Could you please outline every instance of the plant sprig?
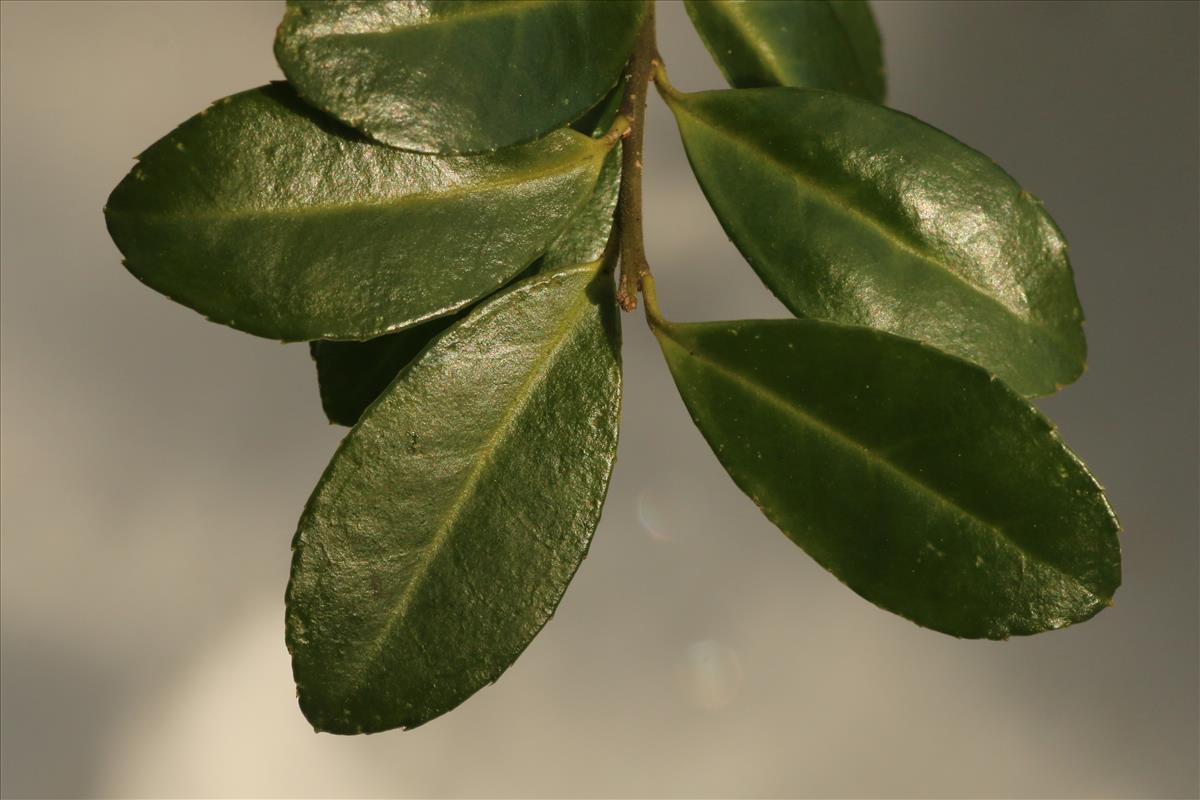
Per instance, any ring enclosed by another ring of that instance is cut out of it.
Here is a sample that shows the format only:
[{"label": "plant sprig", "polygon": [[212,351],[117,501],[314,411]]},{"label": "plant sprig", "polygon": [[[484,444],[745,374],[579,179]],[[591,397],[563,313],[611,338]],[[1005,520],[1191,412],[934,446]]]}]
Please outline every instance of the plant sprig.
[{"label": "plant sprig", "polygon": [[[301,708],[316,729],[349,734],[420,725],[453,708],[505,672],[554,613],[596,530],[615,459],[622,388],[619,309],[634,310],[638,294],[688,412],[733,480],[791,540],[858,594],[884,609],[950,636],[1002,639],[1083,622],[1111,603],[1121,578],[1117,522],[1099,485],[1028,398],[1073,382],[1085,368],[1084,322],[1062,233],[1039,203],[987,157],[912,117],[885,107],[881,40],[866,2],[747,3],[687,0],[688,14],[732,89],[690,93],[672,86],[658,52],[652,1],[329,3],[292,0],[274,47],[287,80],[220,100],[148,148],[108,199],[105,219],[130,271],[146,284],[213,320],[263,337],[310,343],[326,416],[350,429],[306,505],[294,540],[285,629]],[[796,318],[686,323],[665,319],[645,254],[642,190],[646,100],[651,80],[673,114],[698,183],[739,252]]]}]

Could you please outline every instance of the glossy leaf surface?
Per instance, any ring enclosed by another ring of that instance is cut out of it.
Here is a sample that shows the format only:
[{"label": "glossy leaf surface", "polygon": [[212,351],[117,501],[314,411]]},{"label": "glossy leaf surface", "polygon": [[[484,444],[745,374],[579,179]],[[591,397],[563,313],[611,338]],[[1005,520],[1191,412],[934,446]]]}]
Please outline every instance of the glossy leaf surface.
[{"label": "glossy leaf surface", "polygon": [[[432,338],[470,310],[465,309],[452,316],[437,318],[405,330],[366,341],[319,341],[310,343],[310,351],[317,368],[322,407],[330,422],[349,426],[354,424],[369,405]],[[619,193],[621,144],[617,143],[605,159],[597,185],[588,201],[572,217],[565,230],[550,246],[546,253],[516,280],[541,272],[551,272],[567,266],[593,262],[601,257],[613,225],[613,216]],[[609,130],[617,116],[624,84],[622,80],[609,95],[572,126],[579,132],[597,137]]]},{"label": "glossy leaf surface", "polygon": [[[330,422],[349,426],[354,424],[362,413],[431,339],[470,310],[465,309],[451,316],[437,318],[407,329],[366,341],[319,341],[310,343],[310,350],[317,369],[322,408]],[[518,278],[597,260],[602,255],[613,225],[613,216],[619,193],[620,165],[620,147],[618,143],[606,158],[598,183],[591,197],[571,219],[566,229],[550,246],[546,253]],[[612,123],[600,122],[604,130]]]},{"label": "glossy leaf surface", "polygon": [[322,408],[330,423],[353,426],[366,409],[388,386],[401,370],[415,359],[431,340],[468,312],[464,311],[450,316],[436,318],[407,329],[365,341],[344,341],[322,340],[310,342],[310,353],[316,367]]},{"label": "glossy leaf surface", "polygon": [[[622,145],[619,141],[607,155],[595,188],[589,199],[570,220],[565,230],[551,245],[538,264],[540,271],[549,271],[574,264],[589,263],[602,257],[614,223],[614,215],[619,195],[621,171],[621,153]],[[600,137],[609,131],[617,118],[626,83],[623,78],[606,98],[573,126],[581,132]]]},{"label": "glossy leaf surface", "polygon": [[776,88],[668,95],[694,171],[724,229],[766,284],[795,315],[870,326],[927,342],[987,367],[1024,394],[1046,394],[1080,376],[1086,357],[1082,318],[1064,238],[1041,204],[985,156],[912,117],[845,95],[815,90]]},{"label": "glossy leaf surface", "polygon": [[1088,619],[1109,604],[1120,581],[1119,527],[1097,483],[1036,409],[982,369],[921,344],[877,331],[810,320],[774,320],[665,325],[656,331],[676,384],[696,423],[735,482],[789,538],[861,596],[918,624],[960,637],[997,639],[1051,629]]},{"label": "glossy leaf surface", "polygon": [[317,729],[350,734],[419,725],[454,707],[505,671],[549,619],[585,554],[599,516],[615,454],[620,397],[619,334],[611,276],[594,264],[536,276],[483,304],[441,336],[372,405],[342,443],[308,503],[295,538],[292,577],[287,596],[288,641],[302,709]]},{"label": "glossy leaf surface", "polygon": [[505,284],[544,252],[591,193],[608,149],[600,142],[568,130],[486,156],[448,157],[414,154],[369,142],[304,105],[285,84],[276,84],[225,98],[150,147],[110,197],[106,210],[108,226],[129,270],[146,284],[214,320],[254,334],[283,340],[366,339],[453,312]]},{"label": "glossy leaf surface", "polygon": [[886,89],[880,35],[869,5],[862,0],[684,0],[692,22],[729,83],[736,88],[780,86],[824,89],[855,94],[878,103],[883,101]]},{"label": "glossy leaf surface", "polygon": [[573,264],[586,263],[596,260],[602,255],[613,227],[615,209],[619,195],[621,164],[620,146],[616,146],[608,155],[601,171],[596,187],[588,201],[570,220],[565,231],[552,243],[537,265],[541,271],[549,271]]},{"label": "glossy leaf surface", "polygon": [[420,152],[456,153],[488,151],[537,138],[578,118],[606,94],[619,78],[645,14],[645,3],[640,0],[511,1],[413,0],[409,2],[290,2],[276,38],[275,55],[285,74],[306,100],[383,143]]},{"label": "glossy leaf surface", "polygon": [[606,96],[582,116],[571,123],[571,127],[578,132],[595,137],[599,137],[607,132],[613,124],[619,112],[627,82],[626,76],[622,75],[621,79]]}]

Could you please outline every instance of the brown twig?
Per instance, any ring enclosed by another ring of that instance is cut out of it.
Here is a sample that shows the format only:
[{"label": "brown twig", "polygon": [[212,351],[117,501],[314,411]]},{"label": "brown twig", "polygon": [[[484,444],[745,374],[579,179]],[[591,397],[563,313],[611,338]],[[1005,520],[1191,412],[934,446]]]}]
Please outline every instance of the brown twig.
[{"label": "brown twig", "polygon": [[649,268],[644,249],[642,187],[642,163],[645,110],[649,81],[659,60],[655,31],[654,4],[650,3],[641,31],[635,43],[629,63],[626,88],[620,112],[629,122],[629,130],[625,133],[622,151],[622,171],[618,205],[616,213],[621,243],[620,273],[617,297],[621,307],[628,312],[636,309],[642,275],[648,273]]}]

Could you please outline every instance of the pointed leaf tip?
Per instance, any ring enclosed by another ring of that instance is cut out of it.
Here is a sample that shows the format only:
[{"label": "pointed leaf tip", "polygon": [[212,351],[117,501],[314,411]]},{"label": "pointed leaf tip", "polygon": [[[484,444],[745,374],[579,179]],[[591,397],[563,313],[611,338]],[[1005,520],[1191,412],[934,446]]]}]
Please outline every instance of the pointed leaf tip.
[{"label": "pointed leaf tip", "polygon": [[729,474],[778,527],[818,562],[863,597],[918,624],[959,637],[997,639],[1055,629],[1087,619],[1109,605],[1120,582],[1119,526],[1097,483],[1034,407],[978,367],[920,344],[876,331],[804,319],[668,325],[655,329],[675,382],[694,420]]}]

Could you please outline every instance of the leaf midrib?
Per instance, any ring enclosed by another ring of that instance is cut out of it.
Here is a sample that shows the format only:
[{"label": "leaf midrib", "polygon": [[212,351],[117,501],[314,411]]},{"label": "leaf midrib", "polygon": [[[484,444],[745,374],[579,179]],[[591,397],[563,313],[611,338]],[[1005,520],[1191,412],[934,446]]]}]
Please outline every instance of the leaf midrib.
[{"label": "leaf midrib", "polygon": [[[785,70],[781,65],[778,56],[770,46],[755,47],[756,37],[753,27],[749,24],[740,11],[740,6],[730,3],[710,3],[706,6],[716,14],[724,16],[728,20],[733,28],[739,32],[758,62],[763,66],[765,71],[769,73],[782,84],[785,76]],[[718,64],[731,82],[734,76],[728,74],[722,62],[718,58]],[[716,49],[721,49],[716,44]]]},{"label": "leaf midrib", "polygon": [[[789,70],[783,65],[778,54],[768,41],[744,16],[743,5],[723,2],[713,2],[706,5],[713,13],[724,16],[735,30],[739,32],[758,62],[763,66],[765,71],[772,75],[780,86],[788,86],[792,78]],[[857,73],[854,77],[860,85],[865,83],[865,69],[860,55],[839,11],[834,4],[826,2],[828,9],[834,18],[836,26],[844,39]],[[723,73],[726,68],[719,63]],[[733,76],[726,75],[731,81]]]},{"label": "leaf midrib", "polygon": [[[361,666],[358,674],[361,679],[363,671],[379,657],[396,627],[404,621],[415,598],[445,546],[492,457],[532,398],[538,385],[542,382],[565,345],[574,339],[571,333],[589,304],[586,292],[581,290],[549,340],[548,344],[534,361],[534,366],[516,394],[516,400],[505,409],[495,429],[478,451],[479,455],[463,482],[442,522],[428,543],[421,550],[413,577],[403,591],[390,617],[375,638],[363,647],[365,654],[359,661]],[[594,265],[553,273],[558,276],[573,276],[582,272],[594,273]],[[346,693],[354,691],[360,684],[354,681]]]},{"label": "leaf midrib", "polygon": [[[222,220],[231,221],[267,217],[305,217],[324,214],[333,215],[361,210],[370,211],[399,209],[406,205],[420,201],[433,203],[442,200],[452,200],[491,191],[502,191],[511,187],[534,183],[547,179],[569,175],[586,167],[590,161],[598,178],[603,159],[589,153],[583,157],[569,162],[567,168],[558,170],[549,169],[484,184],[467,184],[440,191],[427,191],[385,197],[374,195],[368,197],[369,202],[341,203],[319,203],[308,205],[282,206],[264,208],[240,207],[230,209],[213,207],[186,213],[166,211],[145,211],[132,208],[108,207],[104,209],[106,215],[118,214],[153,220],[183,221],[198,220]],[[590,196],[590,192],[583,192],[583,203]]]},{"label": "leaf midrib", "polygon": [[657,329],[664,334],[659,338],[671,343],[745,391],[824,435],[847,451],[857,454],[865,461],[876,464],[894,476],[901,482],[932,498],[975,527],[985,529],[1003,544],[1017,552],[1023,560],[1036,562],[1069,581],[1094,601],[1099,601],[1098,595],[1074,576],[1042,557],[1029,551],[1014,539],[1004,534],[1003,528],[975,514],[866,445],[820,418],[804,410],[764,385],[757,383],[713,358],[691,349],[686,344],[672,336],[672,325]]}]

